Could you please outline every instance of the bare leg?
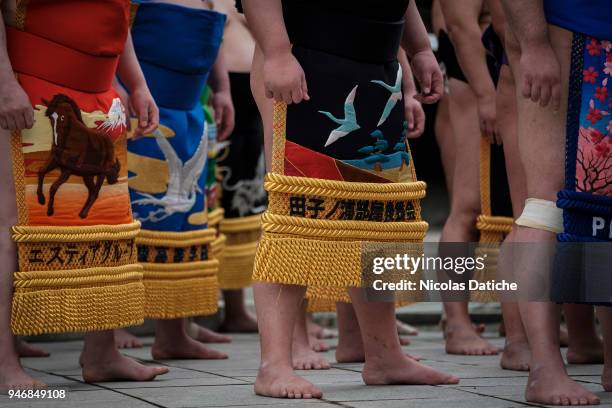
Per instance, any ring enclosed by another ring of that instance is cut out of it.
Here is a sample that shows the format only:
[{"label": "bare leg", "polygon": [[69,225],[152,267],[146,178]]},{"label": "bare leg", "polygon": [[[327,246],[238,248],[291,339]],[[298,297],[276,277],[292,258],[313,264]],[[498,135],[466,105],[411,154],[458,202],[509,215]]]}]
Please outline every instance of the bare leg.
[{"label": "bare leg", "polygon": [[292,355],[293,368],[298,370],[325,369],[329,369],[330,366],[326,359],[319,355],[312,347],[307,330],[306,321],[305,301],[301,308],[301,312],[297,314],[297,318],[293,332]]},{"label": "bare leg", "polygon": [[604,361],[604,351],[602,342],[596,330],[595,321],[594,307],[590,305],[574,305],[566,304],[563,308],[569,336],[568,337],[569,343],[566,357],[569,364],[602,364]]},{"label": "bare leg", "polygon": [[19,357],[48,357],[50,354],[47,352],[24,341],[20,339],[15,339],[15,347]]},{"label": "bare leg", "polygon": [[114,334],[115,344],[118,349],[141,348],[143,345],[140,339],[126,330],[127,329],[115,329]]},{"label": "bare leg", "polygon": [[222,291],[224,299],[225,309],[224,320],[220,328],[221,332],[234,333],[257,333],[257,322],[255,318],[247,309],[244,299],[244,290],[240,289],[235,290],[224,290]]},{"label": "bare leg", "polygon": [[150,381],[159,375],[162,375],[168,372],[168,368],[164,367],[152,367],[146,366],[132,359],[122,355],[115,346],[113,331],[103,331],[99,332],[85,334],[84,348],[81,357],[83,378],[85,382],[130,381]]},{"label": "bare leg", "polygon": [[453,189],[453,177],[455,165],[455,137],[452,126],[450,116],[449,96],[445,94],[439,102],[434,130],[437,143],[439,147],[441,155],[441,159],[444,171],[448,191],[450,196],[452,197]]},{"label": "bare leg", "polygon": [[301,304],[305,291],[305,287],[282,285],[266,283],[256,283],[253,287],[254,291],[261,345],[261,361],[255,384],[255,392],[259,395],[278,398],[322,398],[322,392],[309,382],[295,375],[293,370],[292,353],[292,343],[293,331],[301,309]]},{"label": "bare leg", "polygon": [[[338,345],[336,349],[336,360],[340,363],[360,363],[365,362],[365,354],[363,342],[361,335],[361,331],[355,310],[351,304],[345,303],[337,303],[337,315],[339,334]],[[411,354],[405,353],[406,357],[419,362],[420,358]],[[398,335],[401,347],[410,343],[406,344],[407,339],[403,339]]]},{"label": "bare leg", "polygon": [[[521,163],[518,142],[516,94],[514,79],[509,66],[505,65],[501,69],[497,92],[497,134],[501,136],[503,142],[505,159],[514,217],[516,219],[523,213],[524,203],[527,198],[526,179],[525,171]],[[517,302],[503,302],[502,308],[505,336],[505,344],[500,363],[501,367],[508,370],[528,371],[531,356],[526,334],[521,319],[519,308]],[[505,244],[512,245],[516,237],[516,229],[515,227],[505,239]],[[502,261],[500,258],[500,269]]]},{"label": "bare leg", "polygon": [[[441,242],[458,243],[476,242],[478,237],[476,226],[476,219],[480,212],[479,179],[479,154],[480,130],[475,96],[469,85],[454,79],[450,79],[450,115],[455,142],[453,183],[450,214],[441,234]],[[497,348],[481,338],[473,326],[468,313],[467,302],[444,302],[444,309],[447,317],[445,333],[446,341],[446,351],[450,354],[483,355],[497,354]]]},{"label": "bare leg", "polygon": [[365,353],[365,363],[362,373],[363,380],[368,385],[413,384],[426,384],[430,385],[443,384],[454,384],[460,382],[457,377],[434,370],[421,364],[405,355],[401,348],[395,324],[395,305],[391,302],[367,302],[363,289],[352,287],[349,291],[361,330]]},{"label": "bare leg", "polygon": [[[265,283],[257,283],[253,285],[261,345],[261,361],[255,384],[255,392],[259,395],[280,398],[322,398],[322,392],[309,382],[295,375],[292,364],[292,338],[293,331],[305,292],[305,287],[281,285]],[[260,48],[256,46],[251,73],[251,89],[262,119],[264,130],[266,164],[267,170],[271,170],[273,104],[271,100],[265,97],[263,78],[263,54]]]},{"label": "bare leg", "polygon": [[188,320],[183,317],[178,319],[160,319],[156,320],[156,332],[155,341],[152,347],[152,357],[157,360],[176,359],[225,359],[229,356],[223,353],[205,347],[204,344],[194,339],[187,334],[187,328]]},{"label": "bare leg", "polygon": [[10,228],[17,223],[16,196],[12,174],[12,163],[10,157],[10,133],[0,128],[0,392],[5,392],[9,389],[27,389],[44,387],[43,383],[35,380],[26,373],[21,366],[15,344],[15,340],[11,330],[11,308],[13,288],[13,274],[17,269],[17,260],[16,247],[10,236]]},{"label": "bare leg", "polygon": [[[552,303],[538,302],[520,302],[519,306],[532,354],[529,378],[525,394],[527,401],[553,405],[582,405],[599,403],[599,399],[574,381],[567,375],[559,349],[559,324],[560,308]],[[555,201],[557,192],[563,188],[565,126],[568,92],[567,81],[564,81],[562,100],[566,103],[558,113],[551,107],[543,108],[536,104],[523,98],[517,89],[519,128],[519,144],[522,162],[526,172],[528,197]],[[562,78],[569,78],[571,47],[571,33],[550,25],[550,38],[562,68]],[[547,244],[556,242],[555,233],[530,228],[518,227],[516,235],[516,242]],[[507,51],[515,78],[520,78],[519,66],[520,50],[515,38],[509,34],[507,38]],[[536,264],[537,260],[533,259],[515,270],[522,284],[527,279],[537,279],[537,276],[530,276],[534,271],[528,271],[530,265]],[[553,258],[551,252],[540,249],[534,253],[545,260]],[[541,160],[545,151],[546,160]],[[536,271],[542,273],[546,275],[547,271]],[[532,137],[536,132],[539,137]]]},{"label": "bare leg", "polygon": [[205,343],[231,343],[231,338],[225,335],[216,332],[212,330],[202,326],[193,321],[189,321],[187,327],[187,332],[191,337],[200,342]]},{"label": "bare leg", "polygon": [[606,358],[602,375],[602,384],[605,390],[612,393],[612,307],[599,307],[597,311],[598,318],[601,325],[604,338],[605,356]]}]

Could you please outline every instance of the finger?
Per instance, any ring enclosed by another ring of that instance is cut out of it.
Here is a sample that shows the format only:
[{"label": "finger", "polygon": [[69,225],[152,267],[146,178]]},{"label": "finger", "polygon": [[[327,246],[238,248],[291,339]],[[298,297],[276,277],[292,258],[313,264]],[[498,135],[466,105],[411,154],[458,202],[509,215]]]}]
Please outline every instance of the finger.
[{"label": "finger", "polygon": [[26,109],[23,114],[24,119],[25,123],[25,128],[30,129],[33,127],[34,123],[34,114],[33,109]]},{"label": "finger", "polygon": [[144,130],[144,134],[149,134],[153,132],[158,128],[159,124],[159,110],[157,106],[153,103],[151,103],[150,105],[149,103],[148,118],[148,125],[146,129]]},{"label": "finger", "polygon": [[18,130],[17,125],[12,115],[8,114],[10,115],[6,115],[7,126],[8,130]]},{"label": "finger", "polygon": [[408,127],[408,132],[410,132],[414,130],[415,125],[414,121],[415,121],[413,109],[410,105],[409,107],[406,108],[405,113],[405,117]]},{"label": "finger", "polygon": [[308,88],[305,76],[302,79],[301,88],[303,96],[306,101],[310,100],[310,97],[308,92]]},{"label": "finger", "polygon": [[273,97],[276,102],[284,102],[283,96],[281,92],[279,91],[274,91]]},{"label": "finger", "polygon": [[3,115],[1,115],[0,118],[0,127],[5,130],[8,130],[8,124],[5,116]]},{"label": "finger", "polygon": [[551,99],[552,105],[555,111],[559,111],[561,104],[561,87],[560,83],[555,83],[552,88],[552,94]]},{"label": "finger", "polygon": [[532,102],[537,103],[540,101],[541,93],[541,84],[539,83],[537,83],[533,85],[531,91],[531,98]]},{"label": "finger", "polygon": [[270,89],[266,88],[265,90],[265,94],[266,98],[271,99],[275,98],[274,94]]},{"label": "finger", "polygon": [[420,83],[423,95],[429,95],[431,92],[432,78],[430,74],[426,74],[425,76],[421,78]]},{"label": "finger", "polygon": [[532,86],[532,82],[530,77],[526,76],[523,81],[522,92],[523,97],[527,99],[531,98]]},{"label": "finger", "polygon": [[550,85],[547,84],[541,88],[540,103],[541,106],[544,107],[548,106],[550,102],[552,95],[552,90]]},{"label": "finger", "polygon": [[138,110],[138,114],[139,126],[140,129],[143,130],[148,127],[149,115],[148,109],[144,106],[139,106],[137,110]]},{"label": "finger", "polygon": [[430,103],[434,103],[436,102],[442,97],[444,90],[444,82],[443,77],[440,71],[438,70],[437,70],[433,77],[431,96],[436,99],[435,100],[435,101]]},{"label": "finger", "polygon": [[424,132],[425,128],[425,115],[423,110],[419,108],[420,109],[415,109],[414,114],[414,125],[413,129],[408,132],[408,138],[417,138],[421,136]]},{"label": "finger", "polygon": [[282,92],[282,100],[289,105],[290,104],[293,102],[291,93],[291,89],[287,89]]},{"label": "finger", "polygon": [[295,89],[291,92],[291,96],[292,102],[296,104],[300,103],[303,99],[303,94],[301,86]]},{"label": "finger", "polygon": [[13,116],[13,118],[17,127],[17,129],[22,130],[20,129],[25,129],[25,125],[26,125],[25,119],[22,113],[23,112],[15,112]]}]

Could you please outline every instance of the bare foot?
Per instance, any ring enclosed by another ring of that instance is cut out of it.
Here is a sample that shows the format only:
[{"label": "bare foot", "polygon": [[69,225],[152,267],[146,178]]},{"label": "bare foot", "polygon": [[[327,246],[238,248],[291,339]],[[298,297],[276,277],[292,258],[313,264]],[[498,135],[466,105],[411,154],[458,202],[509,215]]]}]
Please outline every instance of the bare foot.
[{"label": "bare foot", "polygon": [[599,405],[600,401],[598,397],[581,386],[568,377],[564,369],[548,369],[548,367],[540,367],[530,371],[525,397],[528,402],[540,403],[547,405]]},{"label": "bare foot", "polygon": [[309,334],[308,339],[311,349],[316,352],[325,352],[330,350],[330,346],[321,340]]},{"label": "bare foot", "polygon": [[228,358],[227,354],[214,350],[210,349],[205,346],[201,342],[190,337],[179,333],[170,340],[172,341],[160,341],[157,336],[152,348],[152,355],[155,360],[184,359],[226,359]]},{"label": "bare foot", "polygon": [[122,349],[141,348],[143,345],[141,341],[137,337],[133,335],[125,329],[115,329],[114,334],[115,344],[118,349]]},{"label": "bare foot", "polygon": [[[361,363],[365,362],[365,357],[364,353],[363,348],[356,348],[343,345],[343,347],[339,344],[335,351],[336,361],[339,363]],[[405,352],[405,356],[411,359],[416,361],[420,361],[422,357],[415,356]]]},{"label": "bare foot", "polygon": [[401,336],[399,336],[399,341],[401,346],[406,346],[411,344],[411,342],[408,338]]},{"label": "bare foot", "polygon": [[578,345],[574,344],[570,344],[567,351],[566,356],[568,363],[573,364],[603,364],[604,360],[604,356],[603,345],[601,339],[595,337],[590,343],[592,344],[582,344]]},{"label": "bare foot", "polygon": [[398,334],[403,335],[414,336],[418,335],[419,331],[414,327],[406,323],[405,323],[398,319],[396,319],[396,324],[398,332]]},{"label": "bare foot", "polygon": [[362,377],[366,385],[421,384],[421,385],[458,384],[459,378],[452,375],[440,372],[419,363],[403,355],[401,358],[374,359],[366,362],[362,371]]},{"label": "bare foot", "polygon": [[[443,334],[443,338],[446,339],[447,333],[447,326],[448,320],[445,316],[440,320],[439,325],[441,330]],[[477,324],[473,323],[472,326],[475,331],[479,334],[483,334],[486,329],[486,325],[481,323]]]},{"label": "bare foot", "polygon": [[330,365],[328,361],[311,348],[312,347],[299,341],[294,341],[292,347],[292,358],[293,368],[299,370],[313,370],[329,369]]},{"label": "bare foot", "polygon": [[262,365],[258,372],[254,388],[257,395],[275,398],[305,399],[318,398],[322,398],[322,391],[309,382],[297,376],[290,368],[286,367],[271,366],[265,367]]},{"label": "bare foot", "polygon": [[191,337],[201,342],[206,343],[231,343],[231,338],[222,334],[213,331],[198,324],[194,322],[190,322],[187,327],[188,327],[187,331]]},{"label": "bare foot", "polygon": [[338,337],[338,330],[326,328],[314,322],[311,315],[308,313],[306,323],[307,321],[307,330],[309,334],[319,339],[329,339]]},{"label": "bare foot", "polygon": [[480,336],[473,326],[454,326],[448,325],[446,328],[446,351],[448,354],[469,355],[494,355],[498,354],[498,349],[496,347],[480,337]]},{"label": "bare foot", "polygon": [[124,356],[116,350],[108,355],[99,354],[87,356],[83,354],[81,360],[83,364],[82,369],[82,375],[85,382],[91,383],[98,382],[121,381],[151,381],[159,375],[165,374],[169,371],[167,367],[154,367],[146,366],[128,357]]},{"label": "bare foot", "polygon": [[15,343],[15,349],[19,357],[48,357],[50,354],[47,352],[24,341],[16,338]]},{"label": "bare foot", "polygon": [[251,314],[247,312],[239,318],[234,318],[228,319],[227,317],[219,328],[220,332],[227,333],[258,333],[258,327],[256,318]]},{"label": "bare foot", "polygon": [[529,371],[529,365],[531,357],[530,349],[527,341],[517,341],[515,342],[506,342],[501,358],[500,363],[502,369],[516,371]]},{"label": "bare foot", "polygon": [[612,392],[612,364],[608,364],[610,365],[605,366],[602,374],[602,385],[605,391],[610,392]]},{"label": "bare foot", "polygon": [[9,363],[0,363],[0,394],[7,394],[9,390],[19,390],[40,389],[48,387],[43,383],[36,380],[26,373],[17,360]]},{"label": "bare foot", "polygon": [[566,327],[562,326],[560,328],[560,346],[563,347],[568,347],[569,343],[569,335]]}]

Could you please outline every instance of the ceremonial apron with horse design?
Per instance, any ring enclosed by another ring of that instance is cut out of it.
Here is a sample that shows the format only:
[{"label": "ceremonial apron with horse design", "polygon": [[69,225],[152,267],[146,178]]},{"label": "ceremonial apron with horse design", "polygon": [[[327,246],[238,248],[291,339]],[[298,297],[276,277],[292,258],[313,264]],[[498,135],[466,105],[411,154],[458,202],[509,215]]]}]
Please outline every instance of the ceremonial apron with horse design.
[{"label": "ceremonial apron with horse design", "polygon": [[143,265],[146,294],[146,316],[153,318],[174,318],[215,313],[217,309],[218,289],[217,276],[218,262],[212,258],[212,244],[215,239],[215,230],[207,228],[208,220],[206,197],[206,165],[208,153],[208,132],[200,99],[220,46],[226,16],[213,11],[190,8],[172,4],[144,1],[140,4],[131,30],[136,53],[153,96],[160,110],[160,128],[155,133],[130,142],[128,163],[130,174],[129,184],[135,218],[142,222],[142,231],[137,240],[139,262]]},{"label": "ceremonial apron with horse design", "polygon": [[128,34],[130,13],[130,2],[122,0],[48,1],[47,0],[17,1],[16,27],[6,29],[9,57],[19,82],[28,95],[35,110],[34,128],[13,133],[12,153],[18,208],[18,225],[13,228],[13,238],[18,243],[19,271],[15,273],[12,315],[12,328],[15,334],[24,335],[72,331],[81,332],[136,325],[143,321],[144,291],[141,266],[137,263],[134,239],[139,230],[139,223],[133,221],[128,193],[125,110],[111,84]]},{"label": "ceremonial apron with horse design", "polygon": [[[265,187],[269,194],[269,207],[262,217],[263,233],[257,252],[253,280],[309,286],[309,297],[329,297],[333,300],[347,300],[346,287],[369,287],[367,271],[375,254],[381,255],[389,251],[389,255],[410,250],[401,244],[418,243],[418,253],[428,226],[421,219],[420,199],[425,196],[425,183],[417,181],[412,158],[407,142],[402,89],[403,73],[397,57],[404,22],[388,23],[318,11],[306,5],[305,9],[291,10],[285,16],[293,45],[293,53],[305,72],[311,99],[295,105],[275,104],[272,167],[266,178]],[[371,40],[361,42],[360,37],[365,35]],[[360,47],[362,43],[376,46]],[[313,18],[319,23],[312,27]]]}]

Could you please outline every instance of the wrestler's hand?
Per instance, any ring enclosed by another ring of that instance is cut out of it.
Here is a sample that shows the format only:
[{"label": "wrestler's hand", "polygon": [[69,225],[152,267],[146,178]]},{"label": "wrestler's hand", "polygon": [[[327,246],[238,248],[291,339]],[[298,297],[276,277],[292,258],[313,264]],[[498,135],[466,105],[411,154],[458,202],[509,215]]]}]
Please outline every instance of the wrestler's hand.
[{"label": "wrestler's hand", "polygon": [[486,136],[491,144],[501,144],[501,140],[498,140],[496,136],[496,95],[495,92],[482,96],[477,98],[477,106],[479,118],[479,123],[482,134]]},{"label": "wrestler's hand", "polygon": [[266,96],[280,102],[283,101],[288,104],[295,103],[299,103],[303,100],[309,101],[308,90],[304,71],[295,57],[289,52],[284,52],[277,55],[264,57],[264,84]]},{"label": "wrestler's hand", "polygon": [[129,97],[129,106],[132,113],[138,120],[138,126],[134,133],[133,138],[136,139],[142,135],[149,134],[156,130],[159,124],[159,110],[146,84],[143,84],[133,89]]},{"label": "wrestler's hand", "polygon": [[417,138],[424,134],[426,117],[421,103],[416,99],[416,95],[410,96],[404,95],[404,102],[405,118],[408,126],[406,134],[407,138]]},{"label": "wrestler's hand", "polygon": [[522,95],[526,98],[545,107],[551,104],[556,111],[560,108],[561,96],[561,69],[560,64],[554,51],[549,43],[542,43],[523,47],[520,60],[521,84]]},{"label": "wrestler's hand", "polygon": [[214,110],[215,121],[217,128],[217,140],[222,141],[227,139],[231,134],[234,128],[235,122],[235,112],[230,91],[226,91],[214,92],[211,99],[211,103]]},{"label": "wrestler's hand", "polygon": [[426,104],[432,104],[437,102],[442,96],[444,91],[443,80],[443,76],[436,58],[431,50],[425,50],[415,54],[410,61],[411,66],[415,77],[420,85],[421,93],[416,97],[419,102]]},{"label": "wrestler's hand", "polygon": [[7,130],[12,130],[31,129],[34,123],[34,111],[28,96],[11,73],[7,78],[0,78],[0,128]]}]

